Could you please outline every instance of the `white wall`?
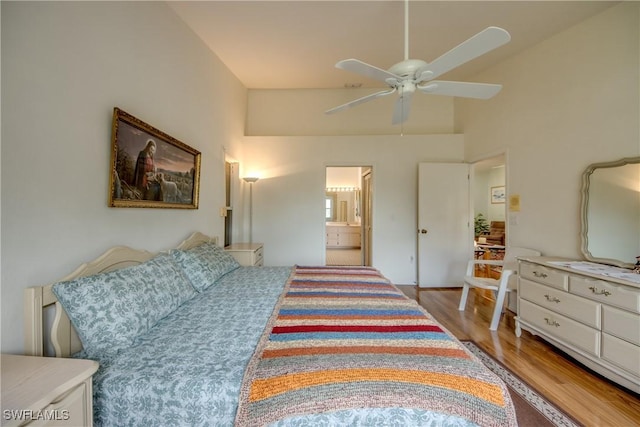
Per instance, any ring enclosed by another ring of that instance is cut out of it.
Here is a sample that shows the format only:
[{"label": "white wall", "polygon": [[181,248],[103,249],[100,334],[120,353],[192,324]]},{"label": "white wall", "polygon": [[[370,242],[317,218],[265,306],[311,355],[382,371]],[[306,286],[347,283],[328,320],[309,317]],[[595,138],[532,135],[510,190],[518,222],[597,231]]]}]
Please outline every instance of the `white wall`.
[{"label": "white wall", "polygon": [[401,126],[391,125],[392,113],[398,95],[394,94],[365,103],[353,108],[329,115],[324,114],[326,110],[380,90],[380,88],[367,89],[263,90],[249,89],[246,134],[250,136],[304,136],[311,135],[330,136],[353,135],[448,134],[453,133],[454,124],[453,107],[453,98],[440,96],[428,96],[420,93],[413,97],[410,118]]},{"label": "white wall", "polygon": [[469,160],[486,157],[494,152],[507,152],[507,180],[509,194],[520,194],[521,213],[507,213],[508,223],[507,237],[510,244],[540,249],[544,254],[580,258],[580,197],[581,175],[589,164],[640,155],[640,2],[623,2],[586,21],[579,24],[488,70],[478,77],[479,81],[498,81],[504,86],[500,94],[485,104],[474,101],[456,101],[456,129],[465,134],[465,157]]},{"label": "white wall", "polygon": [[[2,32],[2,285],[2,352],[19,353],[23,351],[23,288],[54,281],[117,243],[156,251],[171,247],[196,230],[222,236],[223,222],[218,212],[224,204],[224,147],[237,159],[244,126],[246,89],[163,2],[1,2]],[[145,209],[119,209],[107,207],[112,111],[115,105],[202,152],[200,206],[198,210]]]},{"label": "white wall", "polygon": [[253,241],[265,243],[265,265],[289,265],[294,264],[313,265],[324,264],[325,249],[324,222],[325,168],[329,166],[356,164],[373,166],[373,265],[396,284],[412,284],[416,282],[417,174],[419,162],[460,162],[464,155],[462,135],[404,136],[282,137],[246,137],[244,143],[245,165],[248,169],[260,171],[261,180],[254,187]]}]

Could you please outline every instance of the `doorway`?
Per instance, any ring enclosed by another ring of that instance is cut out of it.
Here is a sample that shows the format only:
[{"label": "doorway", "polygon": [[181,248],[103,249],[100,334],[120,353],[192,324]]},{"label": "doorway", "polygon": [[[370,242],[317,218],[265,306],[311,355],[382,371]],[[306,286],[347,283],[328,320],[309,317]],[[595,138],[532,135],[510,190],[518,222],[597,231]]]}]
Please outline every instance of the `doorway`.
[{"label": "doorway", "polygon": [[331,265],[358,266],[371,265],[372,199],[372,166],[332,166],[326,168],[325,191],[325,265]]},{"label": "doorway", "polygon": [[[505,159],[505,155],[499,155],[473,163],[472,205],[473,215],[476,220],[474,234],[477,242],[482,237],[483,244],[489,233],[489,228],[492,222],[504,225],[506,221],[506,210],[505,206],[506,186]],[[506,234],[504,238],[494,237],[490,238],[491,243],[498,244],[504,246],[506,243]],[[481,215],[481,221],[476,219]]]},{"label": "doorway", "polygon": [[[479,258],[493,260],[503,259],[507,242],[506,217],[506,188],[505,155],[501,154],[473,163],[472,198],[472,208],[474,220],[474,257]],[[500,268],[488,266],[476,269],[476,276],[498,278],[500,275]]]}]

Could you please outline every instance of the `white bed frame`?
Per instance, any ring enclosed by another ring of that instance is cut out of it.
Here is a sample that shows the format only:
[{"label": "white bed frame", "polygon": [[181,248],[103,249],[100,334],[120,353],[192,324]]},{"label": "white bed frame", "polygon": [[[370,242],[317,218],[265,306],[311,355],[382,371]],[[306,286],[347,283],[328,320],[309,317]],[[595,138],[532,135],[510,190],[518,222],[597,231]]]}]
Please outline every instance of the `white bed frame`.
[{"label": "white bed frame", "polygon": [[[43,286],[30,287],[24,290],[25,355],[45,356],[46,337],[44,333],[48,326],[44,324],[45,318],[44,313],[53,306],[55,311],[53,322],[50,327],[50,340],[54,350],[55,357],[68,357],[82,349],[82,344],[66,313],[65,313],[52,290],[53,283]],[[152,258],[162,252],[153,253],[145,250],[139,250],[124,246],[115,246],[96,259],[82,265],[70,274],[56,282],[72,280],[81,277],[104,273],[140,264]],[[199,232],[195,232],[175,248],[186,250],[206,242],[218,243],[217,237],[209,237]]]}]

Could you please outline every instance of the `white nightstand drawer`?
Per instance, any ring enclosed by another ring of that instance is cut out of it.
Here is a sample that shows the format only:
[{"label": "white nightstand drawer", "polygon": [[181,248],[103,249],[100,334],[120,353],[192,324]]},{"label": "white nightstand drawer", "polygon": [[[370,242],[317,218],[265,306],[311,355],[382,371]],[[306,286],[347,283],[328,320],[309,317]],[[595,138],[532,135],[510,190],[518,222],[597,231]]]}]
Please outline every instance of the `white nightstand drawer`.
[{"label": "white nightstand drawer", "polygon": [[224,250],[233,256],[241,266],[261,266],[264,264],[263,257],[263,243],[237,243],[225,247]]},{"label": "white nightstand drawer", "polygon": [[263,246],[260,246],[255,252],[255,258],[254,265],[263,265]]},{"label": "white nightstand drawer", "polygon": [[87,403],[88,399],[92,399],[91,392],[91,384],[85,381],[44,408],[43,413],[47,420],[43,419],[34,421],[27,425],[31,427],[42,426],[88,426],[92,425],[92,414],[91,407],[87,407]]}]

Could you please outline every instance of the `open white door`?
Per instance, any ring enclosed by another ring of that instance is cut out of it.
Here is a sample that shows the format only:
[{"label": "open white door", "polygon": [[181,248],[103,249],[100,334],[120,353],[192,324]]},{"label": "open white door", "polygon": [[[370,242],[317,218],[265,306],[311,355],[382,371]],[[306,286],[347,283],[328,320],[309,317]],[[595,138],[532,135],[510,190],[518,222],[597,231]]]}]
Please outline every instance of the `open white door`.
[{"label": "open white door", "polygon": [[469,165],[465,163],[419,163],[418,237],[418,283],[420,287],[454,287],[461,286],[468,261],[473,256],[473,234],[470,210],[469,173]]}]

